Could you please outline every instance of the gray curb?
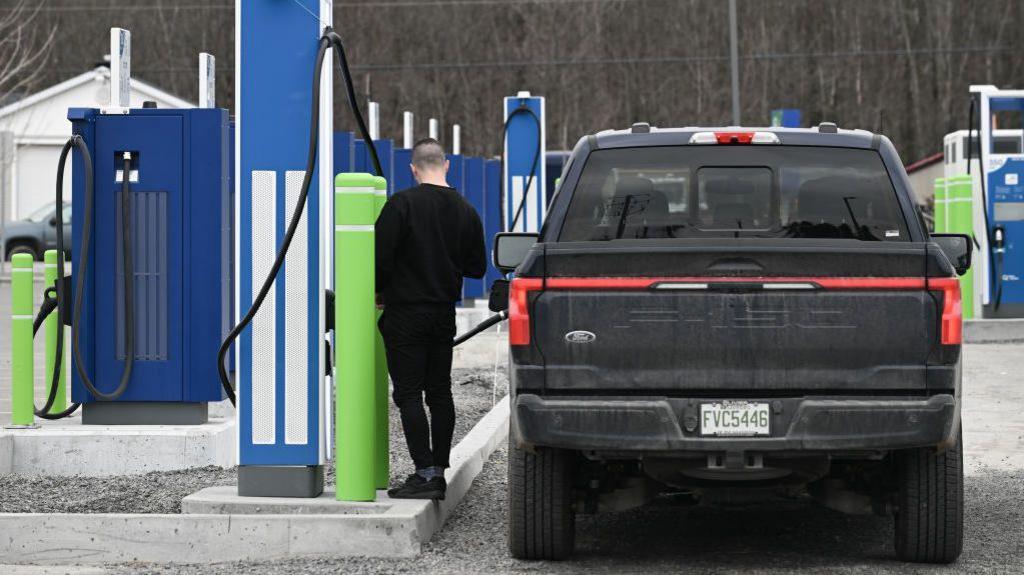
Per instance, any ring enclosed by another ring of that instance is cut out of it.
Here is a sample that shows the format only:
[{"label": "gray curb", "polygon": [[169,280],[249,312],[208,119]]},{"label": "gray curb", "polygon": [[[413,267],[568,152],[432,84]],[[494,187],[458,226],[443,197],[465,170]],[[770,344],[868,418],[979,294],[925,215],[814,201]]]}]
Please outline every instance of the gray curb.
[{"label": "gray curb", "polygon": [[466,494],[490,455],[507,439],[509,406],[507,396],[487,414],[453,450],[447,498],[444,502],[380,500],[381,512],[366,513],[366,504],[354,504],[351,513],[317,514],[59,514],[0,514],[0,564],[47,564],[62,563],[89,564],[121,562],[174,563],[201,563],[246,560],[266,560],[290,557],[347,556],[409,557],[417,555]]}]

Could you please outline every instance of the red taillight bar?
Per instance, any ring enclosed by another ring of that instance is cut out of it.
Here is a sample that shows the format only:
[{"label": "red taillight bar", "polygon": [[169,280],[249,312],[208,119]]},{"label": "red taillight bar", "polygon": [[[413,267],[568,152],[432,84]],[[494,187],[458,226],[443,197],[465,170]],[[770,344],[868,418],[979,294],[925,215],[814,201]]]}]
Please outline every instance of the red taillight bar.
[{"label": "red taillight bar", "polygon": [[962,313],[959,281],[955,278],[877,277],[604,277],[588,277],[584,278],[558,277],[544,280],[537,278],[516,278],[511,281],[509,308],[509,345],[528,345],[530,341],[530,330],[528,292],[542,290],[635,290],[656,288],[658,284],[671,284],[676,287],[688,284],[704,287],[708,284],[741,283],[812,285],[818,289],[841,290],[918,290],[925,289],[943,291],[944,299],[941,327],[941,343],[945,345],[957,345],[962,343]]},{"label": "red taillight bar", "polygon": [[943,291],[943,307],[940,325],[940,340],[943,345],[962,345],[962,305],[960,283],[957,278],[928,278],[927,285],[929,290]]}]

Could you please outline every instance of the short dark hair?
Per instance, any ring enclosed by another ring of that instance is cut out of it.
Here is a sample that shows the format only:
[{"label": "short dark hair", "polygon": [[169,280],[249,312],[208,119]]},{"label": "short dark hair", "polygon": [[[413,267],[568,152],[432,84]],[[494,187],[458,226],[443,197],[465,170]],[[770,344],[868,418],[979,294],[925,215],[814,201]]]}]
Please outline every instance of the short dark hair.
[{"label": "short dark hair", "polygon": [[424,138],[414,143],[411,163],[421,170],[439,169],[444,170],[445,155],[445,151],[442,145],[434,138]]}]

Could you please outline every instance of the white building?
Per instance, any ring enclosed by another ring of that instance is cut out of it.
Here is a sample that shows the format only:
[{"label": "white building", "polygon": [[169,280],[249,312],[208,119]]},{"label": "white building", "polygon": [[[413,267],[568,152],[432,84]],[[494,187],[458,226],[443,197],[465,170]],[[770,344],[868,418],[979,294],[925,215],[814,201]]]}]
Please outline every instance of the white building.
[{"label": "white building", "polygon": [[[0,109],[0,221],[24,218],[42,206],[53,202],[57,160],[62,146],[71,135],[71,125],[67,118],[67,109],[77,107],[101,107],[108,104],[110,70],[102,66],[24,98]],[[141,107],[144,101],[153,101],[161,108],[193,107],[193,104],[146,83],[131,79],[131,107]],[[70,161],[65,171],[65,198],[70,200]]]}]

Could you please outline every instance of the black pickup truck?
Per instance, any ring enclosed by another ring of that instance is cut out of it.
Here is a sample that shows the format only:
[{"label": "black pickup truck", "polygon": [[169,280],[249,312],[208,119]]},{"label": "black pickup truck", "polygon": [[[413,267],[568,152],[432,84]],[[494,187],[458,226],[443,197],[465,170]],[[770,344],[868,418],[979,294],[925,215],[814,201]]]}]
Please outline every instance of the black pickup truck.
[{"label": "black pickup truck", "polygon": [[509,486],[509,550],[517,558],[560,559],[573,553],[575,515],[637,507],[664,493],[696,503],[739,503],[770,497],[810,497],[841,512],[893,515],[895,522],[895,552],[904,561],[954,562],[962,550],[963,478],[960,432],[961,372],[961,303],[958,277],[971,265],[968,236],[930,235],[912,200],[908,179],[892,143],[882,135],[825,124],[812,129],[652,128],[645,124],[583,137],[571,154],[540,234],[500,234],[495,245],[495,264],[515,276],[508,287],[511,399]]}]

